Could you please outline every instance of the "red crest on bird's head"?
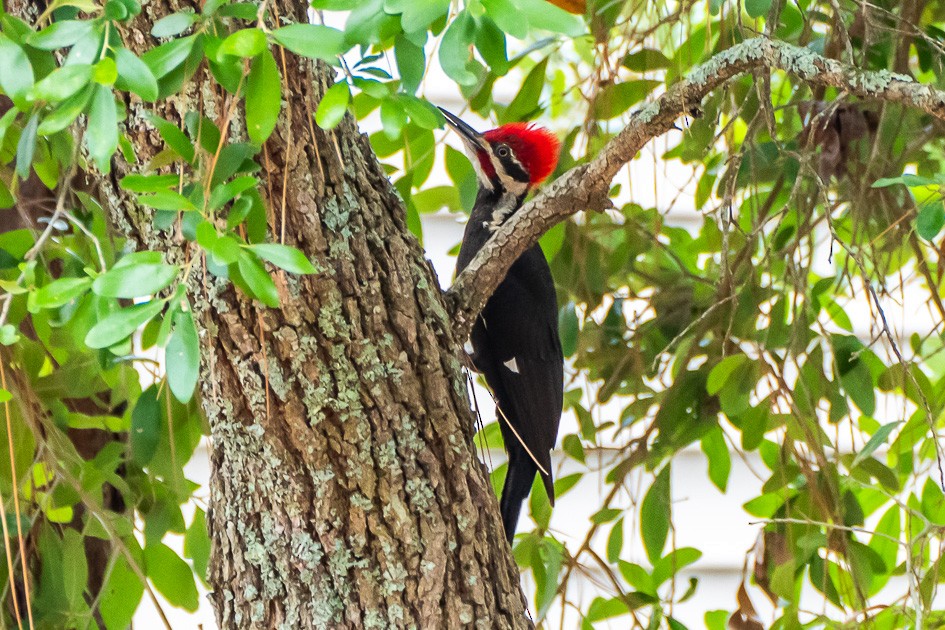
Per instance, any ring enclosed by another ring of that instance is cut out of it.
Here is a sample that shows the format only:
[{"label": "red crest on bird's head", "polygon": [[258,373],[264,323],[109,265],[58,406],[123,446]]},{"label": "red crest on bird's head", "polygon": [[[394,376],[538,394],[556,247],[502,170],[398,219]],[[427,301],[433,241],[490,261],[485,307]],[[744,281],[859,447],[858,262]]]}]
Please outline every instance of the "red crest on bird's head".
[{"label": "red crest on bird's head", "polygon": [[529,175],[531,185],[536,185],[549,176],[554,170],[558,162],[560,146],[560,142],[554,134],[545,128],[526,123],[509,123],[483,133],[483,137],[492,144],[503,143],[509,146],[516,158],[526,170]]}]

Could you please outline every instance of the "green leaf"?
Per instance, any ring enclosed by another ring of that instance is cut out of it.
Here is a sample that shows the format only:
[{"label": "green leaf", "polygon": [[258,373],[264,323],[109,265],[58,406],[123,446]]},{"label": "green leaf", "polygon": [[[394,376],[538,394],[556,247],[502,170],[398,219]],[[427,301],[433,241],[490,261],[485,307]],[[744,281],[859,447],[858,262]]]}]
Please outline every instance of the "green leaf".
[{"label": "green leaf", "polygon": [[112,91],[109,87],[98,85],[95,90],[89,110],[89,119],[85,137],[87,147],[90,155],[103,173],[108,173],[110,169],[110,160],[118,145],[118,113]]},{"label": "green leaf", "polygon": [[213,261],[223,266],[238,262],[241,246],[240,242],[229,236],[222,236],[216,240],[211,249]]},{"label": "green leaf", "polygon": [[0,181],[0,209],[6,209],[10,208],[14,205],[15,201],[14,197],[5,183],[1,178]]},{"label": "green leaf", "polygon": [[237,196],[258,184],[258,179],[253,176],[243,176],[225,184],[222,184],[213,189],[207,207],[211,210],[217,210]]},{"label": "green leaf", "polygon": [[193,395],[199,374],[200,354],[199,341],[197,332],[192,315],[189,311],[180,311],[174,314],[174,329],[168,341],[166,349],[167,375],[167,382],[176,399],[183,403],[189,402]]},{"label": "green leaf", "polygon": [[125,557],[120,554],[116,554],[114,563],[102,591],[102,595],[99,601],[99,611],[108,630],[123,629],[129,626],[142,598],[145,586],[128,563]]},{"label": "green leaf", "polygon": [[351,95],[349,85],[345,82],[341,82],[333,85],[328,89],[318,105],[315,117],[316,124],[323,129],[328,130],[332,129],[340,123],[347,110]]},{"label": "green leaf", "polygon": [[583,446],[579,437],[574,434],[567,434],[562,441],[562,449],[571,457],[577,461],[585,464],[586,458]]},{"label": "green leaf", "polygon": [[529,25],[527,16],[523,14],[515,4],[513,0],[481,0],[481,3],[486,10],[488,16],[495,21],[501,30],[511,36],[521,40],[527,38]]},{"label": "green leaf", "polygon": [[301,251],[293,247],[277,244],[266,243],[266,244],[253,245],[249,248],[261,258],[270,262],[281,268],[293,273],[302,274],[311,274],[316,272],[315,268]]},{"label": "green leaf", "polygon": [[223,55],[231,55],[246,58],[250,58],[254,57],[263,51],[266,47],[267,42],[265,34],[263,31],[257,28],[245,28],[237,31],[228,36],[222,43],[218,50],[218,54]]},{"label": "green leaf", "polygon": [[55,21],[49,26],[27,38],[28,45],[43,50],[55,50],[60,48],[74,45],[92,31],[93,25],[92,21],[74,20]]},{"label": "green leaf", "polygon": [[238,261],[238,269],[243,280],[253,296],[268,306],[275,308],[279,306],[279,298],[277,289],[271,277],[256,255],[247,250],[243,250]]},{"label": "green leaf", "polygon": [[115,84],[120,90],[133,92],[146,102],[154,102],[158,97],[158,87],[157,80],[149,66],[141,59],[124,47],[117,49],[115,55],[118,77]]},{"label": "green leaf", "polygon": [[281,107],[281,78],[273,56],[269,50],[265,50],[253,60],[250,73],[247,79],[246,98],[246,114],[247,132],[251,140],[259,145],[263,144],[273,131],[277,122]]},{"label": "green leaf", "polygon": [[222,7],[218,11],[218,15],[226,17],[232,17],[249,21],[257,20],[259,7],[255,4],[250,2],[235,2]]},{"label": "green leaf", "polygon": [[195,156],[195,148],[190,140],[179,127],[164,119],[154,115],[148,115],[147,119],[158,131],[169,147],[184,159],[188,163],[193,163]]},{"label": "green leaf", "polygon": [[173,40],[150,50],[143,54],[141,58],[151,70],[155,78],[159,80],[169,74],[181,65],[191,53],[196,41],[196,35],[186,37]]},{"label": "green leaf", "polygon": [[623,536],[624,520],[622,517],[614,525],[608,538],[607,547],[607,561],[615,564],[618,560],[623,548],[624,534]]},{"label": "green leaf", "polygon": [[630,54],[624,59],[623,65],[630,70],[639,73],[655,70],[667,68],[671,66],[671,61],[659,50],[648,48],[644,48]]},{"label": "green leaf", "polygon": [[477,77],[469,68],[471,57],[470,46],[475,38],[475,23],[473,18],[464,10],[451,22],[440,42],[439,60],[442,68],[447,75],[462,86],[471,86],[477,82]]},{"label": "green leaf", "polygon": [[559,325],[562,350],[565,357],[573,356],[577,351],[579,331],[579,321],[577,316],[575,304],[569,301],[559,312]]},{"label": "green leaf", "polygon": [[405,92],[412,94],[416,92],[423,77],[426,63],[424,48],[414,43],[404,35],[398,35],[395,39],[394,53],[397,66],[401,79],[402,87]]},{"label": "green leaf", "polygon": [[886,187],[898,184],[902,184],[910,187],[929,186],[940,184],[937,180],[908,173],[905,173],[899,176],[888,178],[881,178],[875,181],[871,187],[878,188]]},{"label": "green leaf", "polygon": [[618,567],[621,574],[626,581],[636,590],[649,595],[656,596],[656,587],[650,574],[647,570],[637,564],[624,561],[618,561]]},{"label": "green leaf", "polygon": [[96,89],[95,85],[89,85],[84,89],[58,104],[41,122],[36,133],[45,137],[56,133],[68,127],[87,107]]},{"label": "green leaf", "polygon": [[58,308],[70,302],[87,291],[92,282],[92,278],[59,278],[37,290],[31,297],[30,306],[37,309],[46,308]]},{"label": "green leaf", "polygon": [[[165,190],[173,186],[177,186],[181,178],[177,175],[147,175],[131,174],[122,178],[119,183],[120,187],[131,192],[139,193],[154,192]],[[191,205],[189,201],[187,203]]]},{"label": "green leaf", "polygon": [[159,592],[173,605],[192,612],[196,611],[199,605],[198,596],[193,573],[188,565],[177,554],[164,544],[158,542],[147,546],[144,551],[144,556],[146,567],[146,574]]},{"label": "green leaf", "polygon": [[105,57],[93,65],[93,72],[92,79],[98,83],[110,87],[114,85],[117,79],[117,65],[114,59],[110,57]]},{"label": "green leaf", "polygon": [[765,16],[769,11],[772,0],[745,0],[744,5],[746,12],[753,18],[757,18]]},{"label": "green leaf", "polygon": [[586,34],[586,29],[583,24],[581,18],[543,0],[514,0],[528,22],[529,26],[534,29],[545,30],[566,35],[572,37],[577,37]]},{"label": "green leaf", "polygon": [[862,462],[869,457],[881,446],[885,444],[891,433],[898,425],[902,424],[902,421],[895,421],[883,425],[874,433],[866,444],[856,455],[850,466],[851,469],[855,468]]},{"label": "green leaf", "polygon": [[450,0],[384,0],[384,10],[390,14],[401,13],[401,27],[406,34],[424,30],[434,21],[445,15],[449,9]]},{"label": "green leaf", "polygon": [[139,327],[163,310],[165,301],[155,300],[111,313],[99,321],[90,329],[85,338],[85,342],[88,347],[95,349],[109,347],[127,338]]},{"label": "green leaf", "polygon": [[157,38],[173,37],[187,30],[195,23],[198,18],[197,14],[186,12],[177,12],[164,17],[155,22],[151,30],[151,35]]},{"label": "green leaf", "polygon": [[607,84],[600,92],[594,102],[593,111],[594,117],[600,120],[606,120],[614,118],[627,111],[630,107],[646,98],[656,86],[662,85],[662,81],[648,80],[636,80],[624,82]]},{"label": "green leaf", "polygon": [[161,406],[157,397],[158,390],[157,385],[152,385],[141,393],[135,405],[131,418],[130,440],[131,456],[133,461],[142,467],[147,466],[155,454],[161,435]]},{"label": "green leaf", "polygon": [[404,125],[406,124],[407,118],[406,114],[403,108],[397,100],[392,98],[387,98],[381,102],[380,113],[383,131],[392,140],[401,137]]},{"label": "green leaf", "polygon": [[916,229],[919,236],[925,239],[930,240],[934,239],[945,225],[945,208],[941,199],[933,202],[922,205],[919,210],[916,222]]},{"label": "green leaf", "polygon": [[546,57],[529,72],[517,94],[502,115],[502,120],[506,122],[524,121],[532,118],[538,109],[538,104],[545,81],[548,58]]},{"label": "green leaf", "polygon": [[709,374],[706,385],[706,392],[711,395],[715,395],[720,392],[734,371],[748,362],[748,357],[743,354],[734,354],[723,359],[713,367]]},{"label": "green leaf", "polygon": [[310,58],[323,60],[329,62],[335,61],[339,55],[343,54],[347,49],[343,32],[331,27],[321,25],[296,23],[285,26],[270,32],[273,39],[287,49],[296,54]]},{"label": "green leaf", "polygon": [[640,518],[643,542],[647,555],[651,562],[655,564],[661,557],[667,536],[671,519],[670,488],[670,465],[666,465],[658,475],[645,496],[641,508],[641,514]]},{"label": "green leaf", "polygon": [[38,113],[34,112],[30,117],[22,132],[17,146],[16,161],[16,173],[22,179],[28,179],[30,172],[36,147],[36,143],[38,123]]},{"label": "green leaf", "polygon": [[731,469],[731,456],[721,428],[716,426],[704,435],[701,442],[703,451],[707,457],[709,478],[715,486],[725,493]]},{"label": "green leaf", "polygon": [[193,520],[184,537],[184,556],[193,560],[194,571],[201,580],[206,582],[208,575],[208,569],[211,544],[206,523],[206,514],[202,509],[196,507]]},{"label": "green leaf", "polygon": [[58,308],[70,302],[85,293],[92,284],[92,278],[64,277],[53,281],[37,290],[31,297],[30,306],[40,309]]},{"label": "green leaf", "polygon": [[27,109],[26,98],[34,83],[34,72],[27,55],[21,47],[12,41],[2,33],[0,33],[0,70],[0,88],[16,103],[18,108],[25,111]]},{"label": "green leaf", "polygon": [[690,547],[683,547],[673,551],[657,561],[654,565],[652,576],[653,584],[657,588],[673,576],[677,574],[679,570],[695,562],[701,558],[703,554],[700,550]]},{"label": "green leaf", "polygon": [[619,616],[630,613],[625,602],[620,597],[614,597],[610,599],[605,599],[601,597],[595,597],[588,608],[585,618],[587,621],[594,622]]},{"label": "green leaf", "polygon": [[138,197],[138,201],[143,205],[160,210],[185,211],[195,211],[196,207],[185,197],[175,191],[169,190],[158,190],[154,194]]},{"label": "green leaf", "polygon": [[73,529],[67,528],[62,531],[62,567],[63,595],[73,609],[79,608],[80,603],[84,603],[83,594],[87,588],[88,576],[88,566],[82,534]]},{"label": "green leaf", "polygon": [[176,278],[179,268],[174,265],[160,264],[139,264],[113,268],[106,273],[96,278],[92,285],[93,292],[106,297],[121,298],[130,298],[141,297],[155,294],[167,286]]}]

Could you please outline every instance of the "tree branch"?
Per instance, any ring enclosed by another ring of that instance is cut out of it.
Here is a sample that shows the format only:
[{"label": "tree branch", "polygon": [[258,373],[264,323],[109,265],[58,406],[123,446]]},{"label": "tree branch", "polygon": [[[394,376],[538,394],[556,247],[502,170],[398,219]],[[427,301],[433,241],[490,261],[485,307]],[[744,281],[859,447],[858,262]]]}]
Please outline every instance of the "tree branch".
[{"label": "tree branch", "polygon": [[511,217],[493,236],[456,280],[445,296],[458,338],[466,339],[476,316],[502,280],[513,262],[553,226],[581,210],[602,210],[611,205],[608,194],[611,182],[619,170],[651,140],[672,128],[677,118],[698,109],[704,97],[736,75],[758,68],[778,69],[789,73],[810,84],[838,88],[856,96],[900,103],[920,109],[937,118],[945,121],[945,93],[927,85],[915,82],[909,77],[885,71],[865,71],[819,55],[807,49],[759,37],[733,46],[693,69],[689,76],[674,85],[655,101],[632,113],[628,125],[591,160],[566,172]]}]

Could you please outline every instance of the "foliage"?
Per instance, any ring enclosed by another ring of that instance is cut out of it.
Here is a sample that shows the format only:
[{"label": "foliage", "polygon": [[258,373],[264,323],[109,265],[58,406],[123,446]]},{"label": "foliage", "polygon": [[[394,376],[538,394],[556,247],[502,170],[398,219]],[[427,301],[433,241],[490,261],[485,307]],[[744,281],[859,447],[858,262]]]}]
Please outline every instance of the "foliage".
[{"label": "foliage", "polygon": [[[136,0],[65,0],[28,23],[10,14],[0,15],[0,89],[14,104],[0,119],[0,207],[13,207],[31,176],[49,189],[52,214],[40,235],[23,230],[0,234],[0,341],[4,346],[3,396],[6,423],[0,467],[9,572],[0,574],[8,601],[12,576],[38,626],[124,628],[147,589],[157,589],[172,605],[195,609],[194,575],[204,579],[209,551],[204,514],[183,468],[206,430],[194,394],[200,368],[198,335],[186,289],[204,269],[271,307],[280,300],[269,264],[295,274],[316,270],[268,226],[265,187],[256,175],[262,147],[283,114],[282,52],[334,63],[340,74],[313,114],[313,123],[330,130],[351,110],[359,119],[378,112],[382,127],[370,139],[406,204],[409,225],[419,234],[419,214],[439,210],[469,211],[475,195],[474,172],[461,153],[439,147],[440,114],[422,97],[429,73],[440,68],[458,87],[472,112],[497,123],[542,119],[565,138],[559,173],[597,153],[633,108],[724,48],[759,31],[866,68],[910,72],[926,83],[941,84],[945,8],[938,2],[837,3],[825,1],[595,2],[583,18],[536,0],[312,1],[318,11],[345,11],[344,28],[282,23],[262,5],[215,0],[154,22],[150,49],[139,55],[123,45],[123,32],[142,9]],[[565,401],[578,429],[559,438],[574,473],[557,479],[558,496],[595,474],[607,490],[578,547],[560,539],[542,491],[531,496],[535,531],[518,536],[514,557],[535,578],[531,612],[541,621],[553,607],[579,611],[582,627],[628,618],[639,627],[682,627],[671,612],[699,587],[682,581],[701,550],[673,547],[673,457],[697,444],[707,456],[709,480],[725,492],[736,455],[764,463],[762,493],[744,505],[745,518],[761,521],[752,574],[724,612],[706,615],[709,628],[754,621],[751,598],[766,594],[776,606],[776,627],[842,627],[844,618],[894,629],[942,619],[935,607],[944,520],[939,454],[943,399],[941,270],[943,154],[939,128],[926,117],[897,105],[855,102],[833,91],[812,91],[786,74],[739,78],[712,96],[660,159],[690,165],[697,189],[689,228],[667,223],[664,210],[638,201],[644,182],[613,187],[618,210],[557,226],[541,240],[558,282],[564,349],[572,368]],[[95,197],[73,185],[76,172],[106,177],[116,159],[136,167],[120,184],[153,218],[154,229],[190,243],[184,261],[115,238]],[[226,112],[191,111],[180,121],[149,115],[149,104],[176,97],[197,71],[209,71],[233,104]],[[936,325],[901,336],[883,312],[899,297],[931,310]],[[122,121],[144,115],[165,149],[142,165]],[[606,574],[612,595],[585,602],[568,587],[585,566]],[[93,539],[110,543],[102,590],[91,592],[85,548]],[[106,435],[105,446],[88,455],[77,447],[92,430]],[[425,186],[439,159],[456,186]],[[38,571],[16,564],[29,545]],[[919,5],[917,29],[898,20]],[[185,561],[167,544],[183,533]],[[166,378],[146,354],[166,358]],[[645,554],[630,555],[637,531]],[[493,94],[513,85],[507,105]],[[492,446],[500,440],[494,426],[485,428]]]}]

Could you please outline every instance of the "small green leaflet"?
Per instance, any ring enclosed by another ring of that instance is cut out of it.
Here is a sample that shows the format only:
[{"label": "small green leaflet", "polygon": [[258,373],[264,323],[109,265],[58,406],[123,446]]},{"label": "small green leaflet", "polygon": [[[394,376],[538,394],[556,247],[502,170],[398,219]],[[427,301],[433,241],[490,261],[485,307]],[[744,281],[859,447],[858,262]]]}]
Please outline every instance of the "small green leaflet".
[{"label": "small green leaflet", "polygon": [[86,108],[97,87],[93,85],[87,85],[84,89],[60,103],[43,119],[38,128],[38,134],[45,137],[62,130],[69,126]]},{"label": "small green leaflet", "polygon": [[193,144],[180,128],[168,121],[153,115],[149,115],[148,119],[151,124],[155,126],[161,136],[170,148],[183,158],[188,163],[193,163],[195,156],[195,150]]},{"label": "small green leaflet", "polygon": [[254,143],[263,144],[275,128],[281,108],[281,77],[272,54],[267,48],[253,60],[246,87],[246,117],[247,131],[250,138]]},{"label": "small green leaflet", "polygon": [[65,20],[55,22],[40,32],[32,34],[27,40],[30,46],[43,50],[54,50],[75,44],[92,30],[94,22],[81,20]]},{"label": "small green leaflet", "polygon": [[157,38],[162,38],[175,36],[187,30],[198,18],[197,14],[180,12],[171,14],[162,18],[155,22],[151,30],[151,35]]},{"label": "small green leaflet", "polygon": [[156,588],[172,605],[180,607],[192,612],[197,610],[199,602],[193,573],[188,564],[168,547],[161,543],[148,544],[144,551],[144,556],[147,575]]},{"label": "small green leaflet", "polygon": [[95,279],[92,285],[93,292],[106,297],[119,298],[133,298],[155,294],[170,284],[177,275],[179,270],[177,266],[161,264],[134,264],[114,268]]},{"label": "small green leaflet", "polygon": [[161,407],[157,397],[157,385],[152,385],[141,393],[135,405],[131,418],[130,442],[132,459],[142,467],[146,466],[154,456],[160,438],[161,420]]},{"label": "small green leaflet", "polygon": [[312,264],[301,251],[293,247],[278,244],[265,243],[248,247],[261,258],[268,261],[285,270],[293,273],[302,274],[311,274],[316,272],[315,268]]},{"label": "small green leaflet", "polygon": [[932,240],[938,235],[945,223],[945,208],[941,199],[925,204],[920,207],[916,221],[916,230],[919,236],[927,240]]},{"label": "small green leaflet", "polygon": [[110,169],[110,160],[118,145],[118,114],[112,91],[109,87],[98,85],[95,90],[89,112],[89,121],[85,136],[86,143],[89,153],[102,173],[108,173]]},{"label": "small green leaflet", "polygon": [[187,403],[192,398],[199,374],[199,362],[200,356],[198,335],[192,315],[189,311],[180,311],[174,314],[174,329],[168,341],[166,351],[167,373],[167,381],[172,393],[181,403]]},{"label": "small green leaflet", "polygon": [[465,11],[457,16],[450,24],[442,38],[440,45],[439,58],[440,63],[445,73],[460,85],[467,86],[475,84],[477,80],[476,75],[468,69],[471,60],[469,48],[473,41],[475,34],[475,20]]},{"label": "small green leaflet", "polygon": [[124,340],[138,328],[160,312],[164,307],[164,300],[156,300],[114,312],[108,315],[93,326],[86,335],[85,342],[87,346],[94,349],[110,347]]},{"label": "small green leaflet", "polygon": [[184,196],[172,190],[159,190],[150,195],[139,196],[138,201],[142,204],[160,210],[185,211],[195,211],[196,207]]},{"label": "small green leaflet", "polygon": [[251,291],[253,296],[268,306],[275,308],[279,306],[279,298],[277,289],[271,277],[256,255],[247,250],[242,250],[238,262],[238,269],[247,288]]},{"label": "small green leaflet", "polygon": [[670,494],[670,466],[666,465],[658,475],[645,496],[641,508],[640,518],[643,542],[648,557],[652,563],[656,563],[661,557],[668,533],[671,513]]},{"label": "small green leaflet", "polygon": [[259,28],[248,28],[239,30],[231,34],[223,41],[218,50],[218,54],[223,55],[231,55],[246,58],[254,57],[260,53],[265,49],[267,42],[265,34]]},{"label": "small green leaflet", "polygon": [[38,112],[34,112],[29,119],[22,132],[17,146],[16,161],[16,173],[22,179],[28,179],[35,151],[38,122]]},{"label": "small green leaflet", "polygon": [[115,55],[118,75],[116,86],[121,90],[133,92],[146,102],[154,102],[158,96],[158,84],[153,72],[147,64],[126,48],[118,48]]},{"label": "small green leaflet", "polygon": [[23,49],[0,32],[0,68],[17,68],[16,72],[0,72],[0,87],[22,110],[27,111],[25,101],[27,94],[34,84],[34,76],[33,69]]},{"label": "small green leaflet", "polygon": [[328,89],[318,105],[315,117],[316,122],[321,129],[329,130],[334,128],[339,124],[347,110],[351,95],[349,85],[345,82],[340,82],[333,85]]},{"label": "small green leaflet", "polygon": [[70,302],[87,291],[92,282],[91,278],[65,277],[53,281],[37,290],[31,297],[29,305],[32,311],[44,308],[57,308]]},{"label": "small green leaflet", "polygon": [[291,24],[284,27],[277,29],[271,33],[272,38],[281,45],[296,54],[315,59],[319,59],[330,62],[346,51],[348,47],[345,43],[343,32],[330,27],[312,24]]},{"label": "small green leaflet", "polygon": [[38,82],[31,91],[35,99],[58,102],[71,96],[87,85],[92,77],[92,66],[87,64],[76,64],[65,66],[57,69]]},{"label": "small green leaflet", "polygon": [[902,423],[902,421],[894,421],[881,426],[872,436],[863,448],[857,454],[850,467],[851,469],[856,467],[867,458],[871,456],[879,447],[885,443],[889,436],[896,427]]},{"label": "small green leaflet", "polygon": [[753,18],[757,18],[765,16],[770,8],[771,4],[771,0],[745,0],[744,3],[745,11]]}]

